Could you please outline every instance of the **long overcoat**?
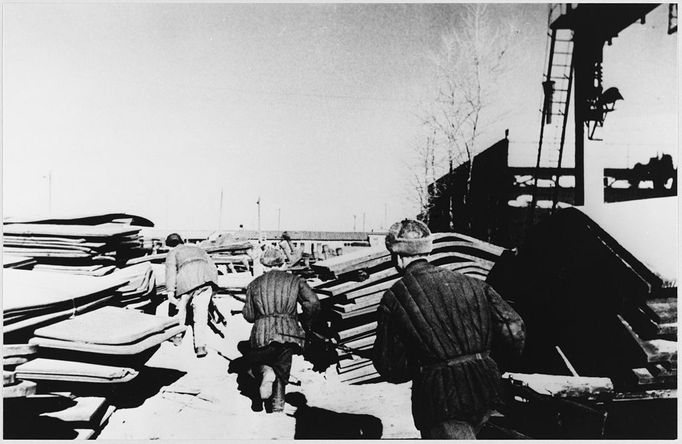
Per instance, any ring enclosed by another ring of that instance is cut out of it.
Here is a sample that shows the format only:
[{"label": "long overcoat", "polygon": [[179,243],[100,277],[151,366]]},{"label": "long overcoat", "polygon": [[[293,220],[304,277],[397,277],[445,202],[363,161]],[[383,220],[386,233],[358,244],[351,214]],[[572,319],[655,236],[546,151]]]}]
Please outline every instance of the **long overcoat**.
[{"label": "long overcoat", "polygon": [[455,419],[478,423],[498,400],[500,393],[500,374],[497,364],[489,355],[494,344],[520,354],[525,340],[525,327],[519,315],[485,282],[419,260],[408,265],[402,278],[386,291],[379,306],[377,336],[373,351],[373,362],[379,373],[391,382],[400,383],[412,380],[412,410],[416,428],[424,429],[446,420]]}]

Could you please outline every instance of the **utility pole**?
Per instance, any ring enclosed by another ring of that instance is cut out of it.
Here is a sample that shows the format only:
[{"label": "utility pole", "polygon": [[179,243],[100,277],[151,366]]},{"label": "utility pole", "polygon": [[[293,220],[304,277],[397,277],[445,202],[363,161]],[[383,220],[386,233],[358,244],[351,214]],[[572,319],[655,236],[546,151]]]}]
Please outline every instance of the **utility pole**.
[{"label": "utility pole", "polygon": [[366,214],[367,213],[363,212],[362,229],[363,232],[367,231],[365,230],[366,226],[365,227],[366,219]]},{"label": "utility pole", "polygon": [[354,220],[353,225],[353,232],[357,231],[356,230],[356,217],[358,216],[354,215],[353,216]]},{"label": "utility pole", "polygon": [[258,235],[259,241],[262,237],[261,228],[261,206],[260,197],[259,195],[257,202],[256,201],[258,208]]},{"label": "utility pole", "polygon": [[385,203],[384,208],[384,221],[383,228],[387,230],[388,229],[387,222],[387,203]]},{"label": "utility pole", "polygon": [[281,208],[278,208],[278,221],[277,230],[280,231],[281,214]]}]

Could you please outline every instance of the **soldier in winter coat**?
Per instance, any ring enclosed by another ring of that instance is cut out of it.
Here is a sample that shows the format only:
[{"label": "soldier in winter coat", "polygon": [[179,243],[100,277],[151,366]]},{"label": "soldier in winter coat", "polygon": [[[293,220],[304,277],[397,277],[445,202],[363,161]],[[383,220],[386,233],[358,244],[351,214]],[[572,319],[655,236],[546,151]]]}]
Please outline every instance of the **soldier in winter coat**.
[{"label": "soldier in winter coat", "polygon": [[[284,265],[285,259],[282,252],[274,248],[266,251],[261,258],[265,273],[251,282],[247,288],[243,316],[249,322],[254,323],[250,337],[250,350],[247,354],[248,362],[252,365],[254,374],[261,377],[260,393],[262,400],[269,400],[273,412],[281,412],[284,408],[285,387],[289,378],[293,354],[302,352],[305,344],[305,333],[310,327],[320,309],[320,304],[316,295],[303,278],[278,269]],[[297,317],[297,303],[301,304],[302,314]]]},{"label": "soldier in winter coat", "polygon": [[405,220],[392,225],[386,238],[386,245],[403,277],[384,294],[378,309],[377,337],[373,351],[373,362],[379,373],[391,382],[400,383],[412,380],[412,409],[414,421],[423,438],[438,439],[474,439],[499,397],[500,370],[490,355],[491,349],[521,354],[525,338],[525,327],[519,315],[486,282],[427,263],[426,257],[432,250],[431,234],[427,226],[417,220]]},{"label": "soldier in winter coat", "polygon": [[166,258],[166,286],[170,298],[179,298],[178,307],[178,314],[181,324],[185,324],[188,318],[187,313],[189,305],[192,309],[192,319],[194,346],[197,357],[203,357],[207,355],[206,344],[208,332],[209,307],[214,291],[218,283],[218,273],[215,265],[204,249],[198,246],[185,244],[179,234],[173,233],[166,238],[166,245],[172,248]]}]

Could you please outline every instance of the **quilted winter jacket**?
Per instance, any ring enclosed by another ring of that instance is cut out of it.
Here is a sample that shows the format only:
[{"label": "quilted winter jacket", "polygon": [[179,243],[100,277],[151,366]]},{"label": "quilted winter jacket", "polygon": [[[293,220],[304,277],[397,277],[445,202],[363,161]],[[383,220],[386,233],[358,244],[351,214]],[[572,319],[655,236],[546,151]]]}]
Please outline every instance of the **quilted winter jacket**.
[{"label": "quilted winter jacket", "polygon": [[519,315],[485,282],[429,264],[424,260],[409,264],[402,279],[385,292],[378,309],[377,337],[373,351],[373,362],[379,373],[391,382],[402,383],[412,379],[412,410],[416,428],[423,429],[446,420],[455,419],[472,422],[479,422],[499,399],[500,372],[496,363],[488,354],[495,343],[510,351],[521,353],[525,338],[525,327]]},{"label": "quilted winter jacket", "polygon": [[305,333],[298,321],[297,310],[297,302],[301,304],[302,310],[300,319],[304,326],[309,326],[320,310],[320,303],[316,295],[303,278],[280,270],[272,270],[254,279],[246,288],[246,300],[243,311],[243,315],[246,320],[254,323],[251,333],[250,340],[251,347],[256,348],[264,347],[272,342],[293,343],[303,348],[305,343]]},{"label": "quilted winter jacket", "polygon": [[166,270],[166,286],[170,294],[177,296],[182,295],[209,283],[216,285],[218,284],[218,273],[215,265],[204,249],[198,246],[189,244],[182,244],[175,247],[168,253],[165,264]]}]

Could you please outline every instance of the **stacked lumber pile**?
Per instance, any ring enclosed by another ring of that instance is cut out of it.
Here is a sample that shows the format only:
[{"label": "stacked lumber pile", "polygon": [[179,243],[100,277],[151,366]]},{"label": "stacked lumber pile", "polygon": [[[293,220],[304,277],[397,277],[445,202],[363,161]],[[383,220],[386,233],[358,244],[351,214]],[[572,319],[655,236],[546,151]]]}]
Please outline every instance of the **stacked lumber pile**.
[{"label": "stacked lumber pile", "polygon": [[[24,256],[32,258],[40,264],[64,266],[113,265],[119,263],[123,263],[130,258],[143,254],[142,243],[139,233],[141,228],[113,223],[98,225],[27,224],[4,224],[3,229],[3,254]],[[81,274],[88,270],[80,269]]]},{"label": "stacked lumber pile", "polygon": [[154,272],[152,265],[148,263],[143,263],[126,267],[116,270],[111,277],[127,282],[125,285],[117,289],[116,305],[139,310],[146,312],[152,312],[159,305],[163,298],[157,288]]},{"label": "stacked lumber pile", "polygon": [[26,344],[3,344],[3,398],[19,398],[31,395],[36,392],[36,383],[17,379],[15,370],[17,366],[25,363],[33,359],[37,353],[37,346]]},{"label": "stacked lumber pile", "polygon": [[12,343],[17,341],[8,341],[9,336],[26,338],[32,334],[35,328],[54,323],[78,314],[84,313],[114,302],[118,290],[127,282],[107,276],[101,278],[28,270],[20,270],[6,269],[3,274],[3,319],[5,343]]},{"label": "stacked lumber pile", "polygon": [[158,350],[162,342],[185,331],[185,326],[179,325],[177,319],[150,315],[118,307],[108,306],[36,329],[28,344],[10,344],[3,347],[5,419],[4,438],[39,439],[87,439],[95,437],[104,426],[115,409],[107,398],[115,393],[110,387],[130,382],[145,371],[144,363]]},{"label": "stacked lumber pile", "polygon": [[[28,343],[39,346],[40,357],[45,358],[43,362],[33,361],[32,365],[25,364],[16,368],[17,375],[29,373],[36,379],[51,380],[50,376],[38,377],[36,367],[43,366],[51,370],[53,363],[46,361],[67,358],[70,362],[87,363],[94,365],[111,365],[136,368],[148,360],[159,347],[161,343],[185,331],[185,326],[178,323],[178,319],[156,316],[122,308],[109,306],[38,329]],[[90,366],[83,369],[82,378],[115,382],[125,382],[136,375],[134,371],[106,372],[100,375],[96,370],[105,370]],[[64,377],[61,372],[58,379]]]},{"label": "stacked lumber pile", "polygon": [[[384,292],[401,278],[391,261],[390,253],[382,246],[368,248],[316,263],[312,268],[321,276],[333,279],[313,287],[323,305],[323,317],[329,323],[341,350],[337,369],[343,381],[350,383],[369,382],[380,379],[370,360],[357,354],[366,356],[373,346],[376,336],[377,319],[376,310]],[[433,264],[481,279],[485,278],[499,256],[504,252],[503,248],[457,233],[435,233],[432,253],[427,259]]]}]

